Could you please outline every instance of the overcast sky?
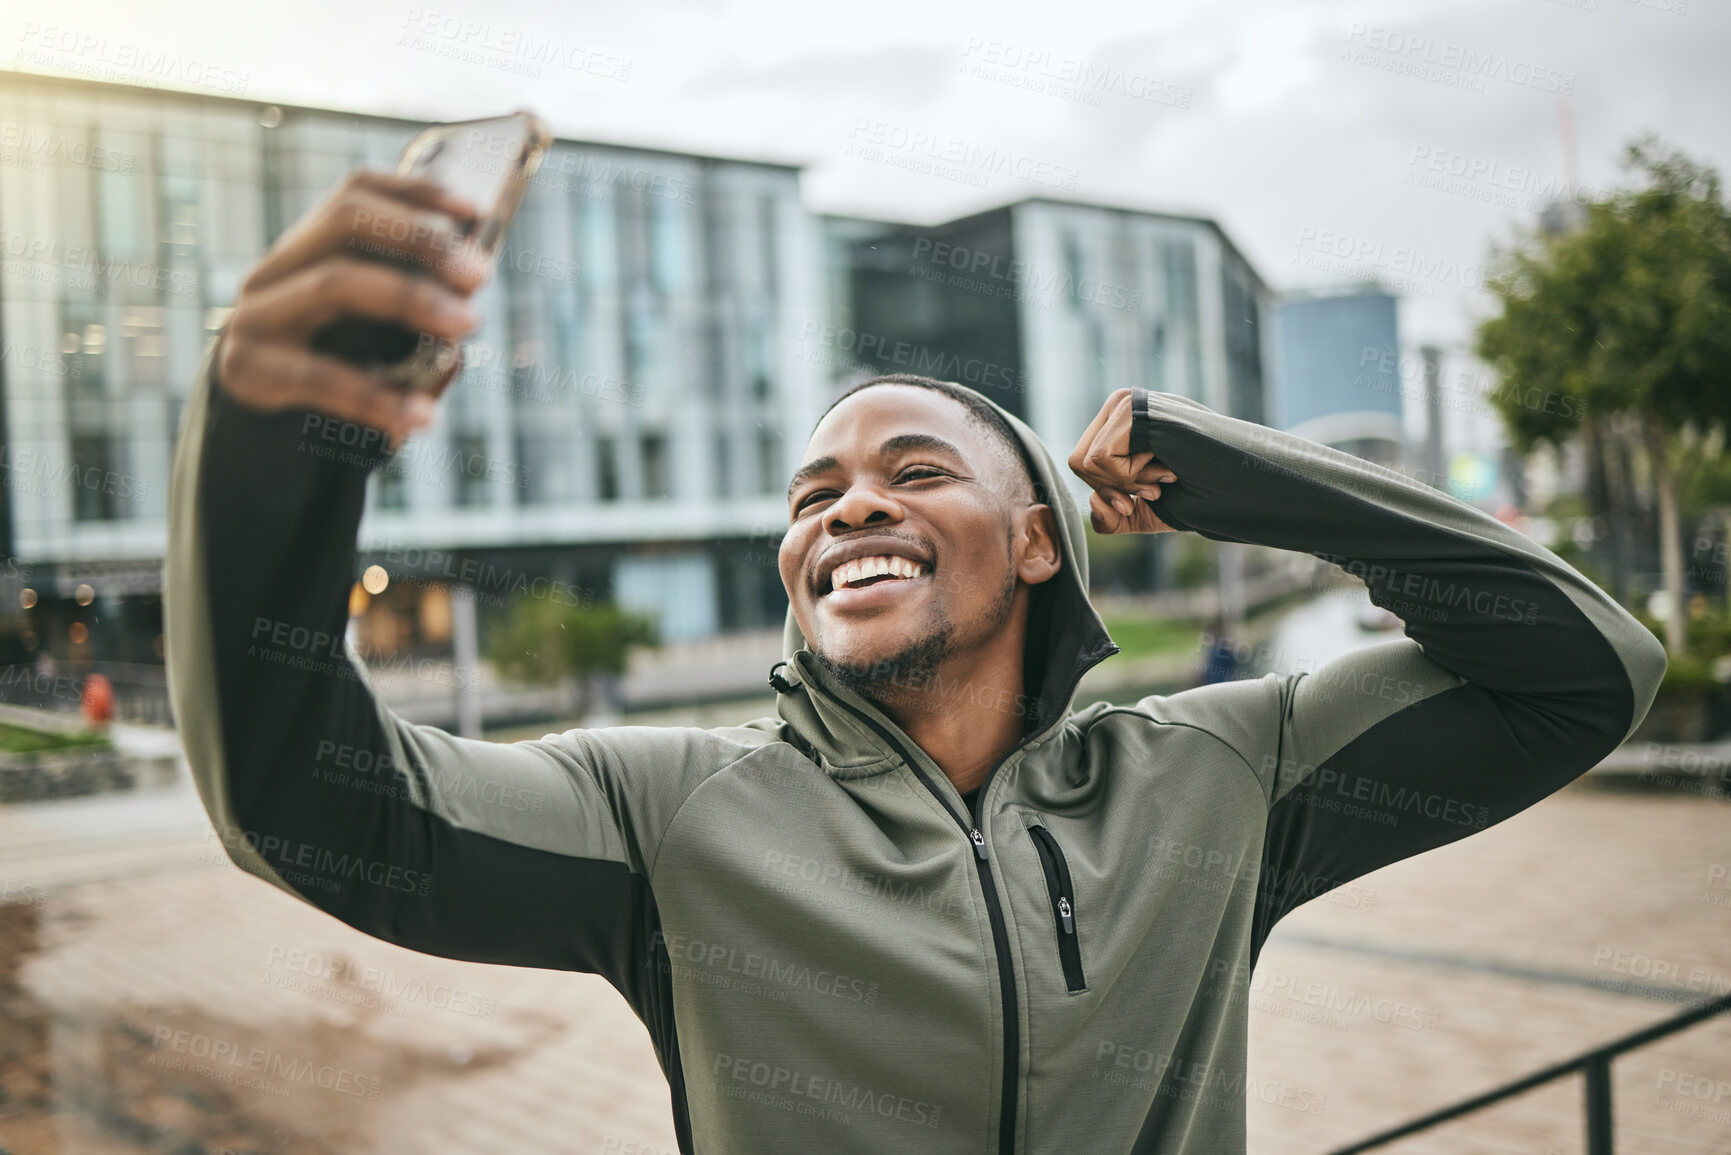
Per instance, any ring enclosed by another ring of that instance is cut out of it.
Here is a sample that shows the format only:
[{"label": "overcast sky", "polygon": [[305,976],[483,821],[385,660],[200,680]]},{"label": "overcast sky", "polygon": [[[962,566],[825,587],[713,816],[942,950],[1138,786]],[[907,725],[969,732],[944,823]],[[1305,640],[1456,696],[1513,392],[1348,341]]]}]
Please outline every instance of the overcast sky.
[{"label": "overcast sky", "polygon": [[538,110],[564,136],[804,164],[809,208],[930,223],[1035,193],[1214,216],[1277,289],[1383,274],[1403,288],[1403,341],[1466,342],[1486,303],[1476,286],[1491,246],[1533,219],[1527,205],[1565,182],[1564,122],[1573,120],[1578,181],[1592,189],[1617,181],[1621,144],[1647,130],[1722,169],[1731,169],[1731,7],[1720,0],[1462,0],[1440,3],[1243,0],[1236,3],[1002,4],[893,0],[835,6],[803,2],[546,4],[545,0],[440,0],[422,5],[301,0],[293,4],[21,0],[0,17],[0,61],[34,69],[139,68],[139,59],[173,58],[161,85],[429,120],[468,118],[522,105]]}]

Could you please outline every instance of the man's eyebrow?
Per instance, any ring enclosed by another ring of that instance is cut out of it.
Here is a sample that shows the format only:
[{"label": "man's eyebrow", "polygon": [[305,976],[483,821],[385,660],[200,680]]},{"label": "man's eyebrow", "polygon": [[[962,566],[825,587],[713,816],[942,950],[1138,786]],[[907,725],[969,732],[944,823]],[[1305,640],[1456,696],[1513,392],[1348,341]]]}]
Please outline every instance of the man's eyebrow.
[{"label": "man's eyebrow", "polygon": [[794,491],[802,484],[810,478],[835,468],[839,466],[839,460],[832,456],[827,456],[814,460],[797,470],[790,481],[787,492],[787,496],[790,501]]},{"label": "man's eyebrow", "polygon": [[[960,450],[950,442],[929,434],[909,433],[894,436],[885,440],[879,447],[880,456],[913,450],[926,450],[947,454],[959,460],[966,460]],[[789,500],[800,485],[811,478],[839,466],[839,460],[831,455],[814,460],[797,470],[790,481],[787,493]]]}]

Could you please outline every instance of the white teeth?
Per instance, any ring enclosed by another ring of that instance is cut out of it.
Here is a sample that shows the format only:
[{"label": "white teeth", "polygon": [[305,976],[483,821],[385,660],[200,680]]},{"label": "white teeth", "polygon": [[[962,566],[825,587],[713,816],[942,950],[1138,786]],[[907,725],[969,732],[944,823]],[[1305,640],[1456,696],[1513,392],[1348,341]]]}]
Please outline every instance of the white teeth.
[{"label": "white teeth", "polygon": [[911,578],[921,576],[926,568],[918,562],[895,556],[882,555],[855,559],[837,566],[832,572],[832,589],[839,589],[863,579],[882,576],[892,576],[898,578]]}]

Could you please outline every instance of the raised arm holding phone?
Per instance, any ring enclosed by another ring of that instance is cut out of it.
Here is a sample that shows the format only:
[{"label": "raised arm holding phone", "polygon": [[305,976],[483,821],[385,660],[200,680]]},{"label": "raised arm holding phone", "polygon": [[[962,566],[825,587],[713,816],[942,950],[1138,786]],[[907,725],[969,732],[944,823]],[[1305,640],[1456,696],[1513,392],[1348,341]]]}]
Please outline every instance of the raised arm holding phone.
[{"label": "raised arm holding phone", "polygon": [[[1163,394],[1118,390],[1069,458],[1098,532],[1188,531],[1310,553],[1341,565],[1406,622],[1407,639],[1353,653],[1314,673],[1230,682],[1122,706],[1073,706],[1077,680],[1116,650],[1088,599],[1085,525],[1054,458],[1028,427],[970,389],[914,376],[874,379],[843,396],[818,423],[792,484],[779,568],[790,599],[785,660],[770,673],[780,715],[736,727],[596,728],[508,744],[467,740],[393,715],[342,643],[368,472],[428,418],[453,369],[420,393],[309,347],[320,327],[357,314],[454,342],[473,329],[484,262],[452,259],[478,210],[428,182],[360,174],[283,236],[252,274],[188,404],[175,460],[167,582],[168,658],[176,715],[203,801],[236,864],[368,934],[433,955],[603,974],[643,1020],[668,1080],[683,1152],[1243,1152],[1249,971],[1274,922],[1301,903],[1377,868],[1498,823],[1574,779],[1625,738],[1645,713],[1665,664],[1658,641],[1566,563],[1489,516],[1375,465]],[[318,432],[331,417],[379,432],[358,458],[319,453]],[[353,254],[381,220],[401,242],[392,267]],[[334,768],[373,766],[364,785]]]}]

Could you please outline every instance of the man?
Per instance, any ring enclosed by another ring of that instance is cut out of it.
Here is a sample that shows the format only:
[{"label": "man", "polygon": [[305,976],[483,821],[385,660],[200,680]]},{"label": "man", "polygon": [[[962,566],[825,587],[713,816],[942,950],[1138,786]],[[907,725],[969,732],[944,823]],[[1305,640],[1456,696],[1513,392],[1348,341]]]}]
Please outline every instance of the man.
[{"label": "man", "polygon": [[[964,388],[896,377],[851,392],[820,420],[792,484],[779,568],[790,598],[786,660],[772,672],[780,716],[738,727],[581,729],[505,746],[403,722],[377,701],[342,639],[367,474],[432,408],[306,350],[306,335],[330,316],[357,311],[457,339],[475,324],[466,299],[486,276],[456,252],[454,219],[469,210],[430,187],[362,175],[283,237],[251,275],[187,409],[174,467],[167,605],[173,703],[201,795],[235,863],[359,929],[416,950],[469,960],[594,972],[611,980],[645,1024],[669,1082],[681,1150],[704,1152],[1242,1152],[1249,977],[1273,923],[1299,904],[1378,867],[1497,823],[1571,781],[1624,739],[1647,710],[1665,663],[1657,640],[1561,560],[1489,517],[1381,468],[1170,396],[1121,389],[1107,401],[1070,458],[1101,533],[1180,531],[1309,552],[1365,579],[1375,601],[1403,615],[1409,639],[1361,650],[1314,673],[1224,683],[1125,706],[1071,707],[1078,678],[1116,650],[1087,598],[1086,533],[1055,462],[1028,427]],[[432,271],[420,279],[348,256],[360,219]]]}]

